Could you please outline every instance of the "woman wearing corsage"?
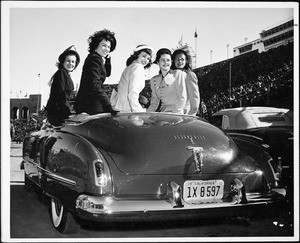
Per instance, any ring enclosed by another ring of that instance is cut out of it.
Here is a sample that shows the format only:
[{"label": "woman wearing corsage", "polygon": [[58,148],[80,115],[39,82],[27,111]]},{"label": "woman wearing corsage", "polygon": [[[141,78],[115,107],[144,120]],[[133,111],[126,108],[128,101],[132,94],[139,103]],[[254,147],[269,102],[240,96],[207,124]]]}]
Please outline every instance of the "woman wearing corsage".
[{"label": "woman wearing corsage", "polygon": [[186,103],[187,99],[187,95],[185,83],[186,73],[180,70],[172,70],[170,69],[172,61],[171,56],[171,52],[168,48],[163,48],[158,50],[156,55],[156,59],[154,63],[158,64],[160,69],[159,74],[153,77],[150,82],[151,86],[152,94],[150,105],[147,111],[150,112],[158,111],[163,112],[167,112],[183,114],[183,109]]}]

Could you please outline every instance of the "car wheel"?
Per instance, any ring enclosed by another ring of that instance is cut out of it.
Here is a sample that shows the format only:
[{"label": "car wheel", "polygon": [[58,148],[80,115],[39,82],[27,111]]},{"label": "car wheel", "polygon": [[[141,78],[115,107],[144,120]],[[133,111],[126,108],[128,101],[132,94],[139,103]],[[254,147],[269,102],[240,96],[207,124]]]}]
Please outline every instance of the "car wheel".
[{"label": "car wheel", "polygon": [[53,198],[51,198],[51,217],[53,225],[55,229],[62,233],[67,234],[74,233],[78,232],[80,226],[79,226],[74,217],[71,213],[67,211],[59,201]]}]

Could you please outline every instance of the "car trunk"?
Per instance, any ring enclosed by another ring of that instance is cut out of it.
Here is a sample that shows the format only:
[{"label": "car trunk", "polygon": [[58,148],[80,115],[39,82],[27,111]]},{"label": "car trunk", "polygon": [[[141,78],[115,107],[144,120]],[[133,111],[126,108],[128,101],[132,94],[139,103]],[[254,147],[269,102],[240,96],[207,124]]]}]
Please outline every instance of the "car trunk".
[{"label": "car trunk", "polygon": [[94,120],[90,125],[88,135],[97,146],[105,150],[109,153],[118,169],[123,173],[127,175],[163,175],[212,174],[237,173],[248,173],[254,171],[255,167],[250,158],[240,153],[232,140],[220,130],[208,123],[191,117],[187,117],[164,115],[163,116],[145,115],[147,114],[133,117],[129,116],[119,116],[112,118],[109,117],[104,119]]}]

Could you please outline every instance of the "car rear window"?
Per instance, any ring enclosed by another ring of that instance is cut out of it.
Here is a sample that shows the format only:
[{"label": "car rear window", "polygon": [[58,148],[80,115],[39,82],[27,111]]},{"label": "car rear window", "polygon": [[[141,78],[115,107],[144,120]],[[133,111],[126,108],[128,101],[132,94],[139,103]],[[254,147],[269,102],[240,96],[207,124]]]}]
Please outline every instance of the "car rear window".
[{"label": "car rear window", "polygon": [[275,126],[292,126],[293,124],[292,120],[289,117],[282,113],[255,113],[257,114],[253,114],[252,116],[258,127]]},{"label": "car rear window", "polygon": [[272,122],[281,121],[286,122],[287,120],[283,117],[277,116],[271,117],[273,116],[270,116],[266,117],[258,117],[259,121],[264,122]]}]

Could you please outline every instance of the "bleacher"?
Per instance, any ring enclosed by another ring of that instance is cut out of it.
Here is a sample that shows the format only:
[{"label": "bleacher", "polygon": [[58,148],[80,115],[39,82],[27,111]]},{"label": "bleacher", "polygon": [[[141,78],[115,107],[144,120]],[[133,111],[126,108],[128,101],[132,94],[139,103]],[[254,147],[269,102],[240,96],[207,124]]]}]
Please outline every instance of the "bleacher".
[{"label": "bleacher", "polygon": [[[265,52],[259,53],[256,51],[244,54],[224,61],[198,68],[194,70],[199,80],[199,85],[201,97],[206,105],[209,117],[216,111],[224,108],[244,106],[272,106],[293,109],[293,52],[293,42],[286,44]],[[229,97],[229,82],[231,76],[231,97]],[[230,63],[231,65],[231,75],[230,72]]]}]

